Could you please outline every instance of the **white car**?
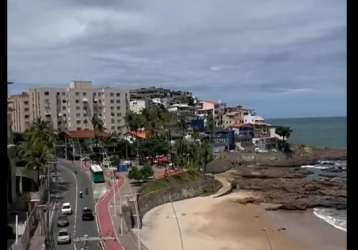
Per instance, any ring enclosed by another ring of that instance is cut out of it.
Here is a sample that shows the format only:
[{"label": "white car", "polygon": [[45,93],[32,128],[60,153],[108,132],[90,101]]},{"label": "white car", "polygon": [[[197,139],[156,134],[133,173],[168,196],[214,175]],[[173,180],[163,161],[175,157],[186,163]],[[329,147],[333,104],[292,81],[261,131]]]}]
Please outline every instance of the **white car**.
[{"label": "white car", "polygon": [[70,203],[64,203],[62,204],[61,213],[64,215],[68,215],[72,214],[72,211]]},{"label": "white car", "polygon": [[57,243],[60,244],[66,244],[71,243],[71,238],[67,230],[68,229],[60,229],[57,238]]}]

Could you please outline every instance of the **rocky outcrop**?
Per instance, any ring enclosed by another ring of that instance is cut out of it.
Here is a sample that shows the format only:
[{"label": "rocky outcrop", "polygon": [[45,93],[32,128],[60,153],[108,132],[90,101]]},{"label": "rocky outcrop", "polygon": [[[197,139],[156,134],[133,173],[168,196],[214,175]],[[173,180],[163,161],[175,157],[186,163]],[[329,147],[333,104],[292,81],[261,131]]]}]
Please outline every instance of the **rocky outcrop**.
[{"label": "rocky outcrop", "polygon": [[249,167],[241,167],[235,171],[231,171],[228,178],[233,184],[238,186],[240,189],[254,191],[260,193],[260,198],[254,198],[242,201],[241,203],[263,202],[266,203],[281,204],[271,209],[301,210],[314,207],[330,207],[340,209],[346,208],[346,182],[344,178],[328,177],[323,178],[318,175],[313,178],[305,178],[315,172],[299,168],[266,167],[262,166],[258,167],[253,166]]},{"label": "rocky outcrop", "polygon": [[302,145],[293,145],[291,153],[274,152],[262,153],[238,152],[225,152],[217,159],[211,162],[207,166],[207,171],[211,173],[220,173],[236,167],[254,165],[260,166],[289,167],[314,164],[320,160],[346,160],[346,150],[325,148],[325,149],[318,148]]}]

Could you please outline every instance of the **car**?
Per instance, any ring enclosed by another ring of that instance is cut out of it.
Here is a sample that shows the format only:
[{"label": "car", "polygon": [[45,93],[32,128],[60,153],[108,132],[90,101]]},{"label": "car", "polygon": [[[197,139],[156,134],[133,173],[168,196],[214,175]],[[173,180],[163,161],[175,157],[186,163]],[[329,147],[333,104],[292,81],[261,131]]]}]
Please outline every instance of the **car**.
[{"label": "car", "polygon": [[65,227],[69,225],[69,221],[66,215],[60,215],[57,220],[57,226],[60,227]]},{"label": "car", "polygon": [[93,219],[94,221],[94,216],[91,209],[87,207],[84,207],[82,210],[82,219],[83,221],[88,220],[92,221]]},{"label": "car", "polygon": [[64,215],[71,215],[72,213],[71,204],[69,203],[64,203],[62,204],[61,213]]},{"label": "car", "polygon": [[57,243],[60,244],[70,244],[71,242],[71,238],[67,230],[68,229],[60,229],[57,238]]}]

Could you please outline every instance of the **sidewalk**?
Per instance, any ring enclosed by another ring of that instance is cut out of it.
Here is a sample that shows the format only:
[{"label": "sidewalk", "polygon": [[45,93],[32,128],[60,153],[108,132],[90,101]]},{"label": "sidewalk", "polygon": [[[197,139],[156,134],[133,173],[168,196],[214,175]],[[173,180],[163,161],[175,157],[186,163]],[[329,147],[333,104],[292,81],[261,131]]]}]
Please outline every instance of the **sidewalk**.
[{"label": "sidewalk", "polygon": [[40,223],[39,223],[33,236],[31,239],[28,250],[40,250],[45,249],[45,235],[43,234],[41,234],[41,227]]},{"label": "sidewalk", "polygon": [[[119,209],[120,203],[121,198],[121,205],[130,206],[132,204],[128,204],[128,199],[124,195],[137,192],[137,188],[131,186],[127,177],[125,173],[119,173],[120,178],[123,178],[123,184],[119,192],[116,192],[116,208],[115,208],[113,199],[111,199],[110,206],[109,210],[110,210],[112,221],[117,232],[118,237],[122,243],[122,246],[127,250],[138,250],[138,235],[140,237],[140,229],[138,234],[138,229],[131,229],[129,224],[128,226],[123,218],[122,224],[123,228],[123,234],[121,234],[121,224],[120,207]],[[147,250],[146,246],[141,242],[141,250]]]}]

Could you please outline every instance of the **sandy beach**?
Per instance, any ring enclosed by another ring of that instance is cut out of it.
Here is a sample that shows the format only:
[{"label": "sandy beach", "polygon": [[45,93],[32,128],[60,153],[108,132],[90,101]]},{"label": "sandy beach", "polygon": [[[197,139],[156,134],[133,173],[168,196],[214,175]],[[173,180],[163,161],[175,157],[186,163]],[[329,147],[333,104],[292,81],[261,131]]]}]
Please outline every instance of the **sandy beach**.
[{"label": "sandy beach", "polygon": [[281,250],[320,249],[331,250],[346,249],[345,232],[336,229],[317,218],[310,211],[298,212],[265,211],[262,205],[249,204],[243,205],[238,203],[237,199],[247,196],[246,192],[238,192],[220,198],[206,197],[199,197],[176,202],[159,206],[149,211],[143,218],[143,227],[141,231],[141,237],[145,245],[151,250],[181,250],[180,234],[173,207],[176,212],[181,231],[183,248],[187,250],[197,250],[201,249],[212,250],[231,250],[238,249],[253,250],[270,249]]}]

